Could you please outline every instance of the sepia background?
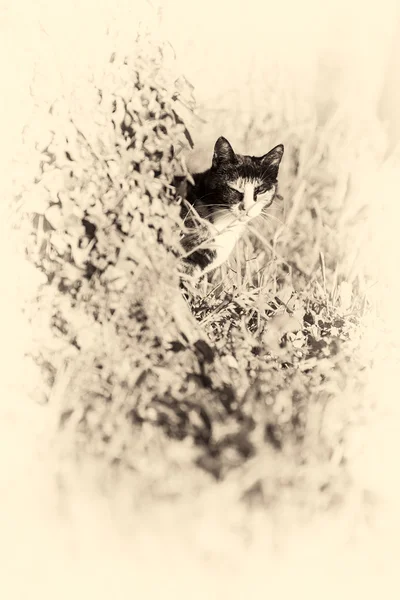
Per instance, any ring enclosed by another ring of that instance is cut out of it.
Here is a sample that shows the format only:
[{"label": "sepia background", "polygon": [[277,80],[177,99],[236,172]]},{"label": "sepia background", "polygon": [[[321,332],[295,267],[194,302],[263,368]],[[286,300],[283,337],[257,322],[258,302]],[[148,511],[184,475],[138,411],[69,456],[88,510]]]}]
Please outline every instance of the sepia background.
[{"label": "sepia background", "polygon": [[[207,169],[216,137],[226,135],[237,152],[261,155],[280,142],[289,153],[291,140],[309,136],[312,129],[322,128],[338,147],[335,165],[338,181],[351,159],[352,187],[346,197],[348,217],[358,216],[353,252],[342,267],[349,283],[364,287],[369,303],[363,349],[368,360],[375,359],[363,397],[374,415],[352,433],[355,447],[362,445],[351,466],[354,484],[344,504],[305,523],[288,509],[248,513],[234,501],[234,482],[204,491],[199,497],[154,503],[132,513],[129,494],[123,480],[115,483],[115,496],[111,499],[90,485],[92,474],[72,485],[65,500],[52,455],[52,434],[56,415],[30,397],[38,373],[23,356],[31,335],[19,309],[37,280],[15,249],[5,208],[0,239],[3,277],[1,300],[2,334],[0,444],[0,514],[1,594],[3,598],[42,598],[130,596],[177,598],[262,596],[272,593],[333,597],[375,596],[386,583],[396,597],[396,567],[399,554],[398,417],[399,318],[398,231],[400,112],[400,14],[396,0],[367,3],[266,1],[185,3],[179,0],[98,2],[2,2],[0,17],[2,51],[2,197],[10,197],[15,182],[32,176],[22,141],[24,129],[39,108],[60,95],[68,98],[98,72],[114,50],[128,51],[141,22],[157,40],[166,39],[171,43],[170,66],[192,83],[197,104],[196,115],[187,114],[195,146],[188,159],[190,169]],[[33,123],[37,140],[42,134],[41,122]],[[369,207],[358,218],[360,205]]]}]

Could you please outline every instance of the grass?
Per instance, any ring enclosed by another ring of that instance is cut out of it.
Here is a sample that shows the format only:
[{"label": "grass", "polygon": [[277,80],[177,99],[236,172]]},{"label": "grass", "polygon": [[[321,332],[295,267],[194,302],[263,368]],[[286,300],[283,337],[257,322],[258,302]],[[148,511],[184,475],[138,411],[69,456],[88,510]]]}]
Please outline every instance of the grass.
[{"label": "grass", "polygon": [[[229,263],[199,283],[186,276],[185,291],[186,309],[177,286],[176,260],[162,254],[162,246],[153,243],[148,231],[160,231],[176,253],[176,239],[169,229],[176,218],[176,206],[171,206],[162,218],[159,198],[169,202],[153,175],[155,150],[144,150],[143,157],[131,157],[140,163],[128,195],[119,194],[117,180],[129,181],[125,160],[120,172],[113,167],[111,190],[102,175],[114,147],[97,144],[93,127],[89,131],[72,121],[78,136],[69,133],[68,160],[63,159],[62,139],[54,138],[49,156],[55,156],[61,172],[83,168],[83,176],[71,178],[71,202],[64,201],[55,218],[53,205],[38,222],[29,253],[40,268],[55,275],[51,286],[43,288],[38,298],[41,321],[36,320],[36,353],[51,383],[49,403],[59,405],[61,437],[74,452],[90,454],[135,470],[138,464],[153,493],[165,484],[154,477],[155,463],[162,472],[170,467],[170,443],[175,454],[176,441],[185,442],[175,468],[189,472],[197,488],[197,468],[219,481],[238,478],[238,498],[270,506],[288,492],[289,502],[324,507],[340,501],[343,482],[347,480],[347,428],[355,413],[351,398],[354,390],[362,388],[366,365],[357,353],[363,331],[362,319],[369,302],[366,292],[368,273],[358,268],[351,243],[361,230],[358,217],[366,207],[362,199],[348,201],[361,141],[338,112],[319,125],[315,118],[286,135],[286,154],[276,206],[252,223]],[[85,234],[79,219],[81,201],[101,232],[92,239],[74,239]],[[142,186],[157,209],[137,204],[144,226],[130,216],[130,202],[138,202],[137,186]],[[64,251],[53,238],[57,220],[64,220],[72,255]],[[263,468],[266,457],[292,472],[281,481],[278,472]],[[278,112],[268,120],[271,130],[282,130],[286,115]],[[92,217],[86,196],[88,187],[100,199]],[[241,488],[239,484],[250,460],[254,475]],[[58,186],[58,178],[46,171],[41,180]],[[172,164],[161,162],[160,172],[170,176]],[[135,236],[129,246],[125,244],[124,232],[133,230]],[[86,260],[92,267],[90,279],[82,275]],[[116,198],[121,214],[114,223]],[[252,128],[243,135],[251,146]],[[171,131],[170,137],[183,135],[178,127]],[[379,147],[370,152],[379,160]],[[60,255],[66,264],[59,271]],[[79,183],[81,196],[74,194]],[[106,124],[106,112],[100,118]]]},{"label": "grass", "polygon": [[[268,469],[263,473],[266,445],[271,456],[280,452],[292,462],[297,459],[292,485],[299,490],[298,477],[303,478],[309,467],[315,474],[315,464],[319,464],[321,479],[319,483],[322,498],[316,501],[325,505],[330,503],[331,476],[339,476],[347,460],[345,432],[354,408],[351,401],[353,390],[362,386],[365,365],[355,352],[362,332],[362,316],[369,299],[357,289],[367,274],[348,266],[349,242],[361,227],[349,210],[346,182],[351,178],[351,149],[346,155],[347,164],[338,166],[335,173],[335,161],[342,160],[346,143],[337,132],[339,146],[335,149],[333,133],[343,127],[337,116],[321,128],[311,122],[308,132],[303,130],[301,143],[294,138],[289,146],[292,154],[286,157],[286,171],[280,181],[280,192],[285,200],[265,217],[255,220],[228,265],[188,292],[188,302],[192,311],[228,367],[231,380],[242,399],[244,413],[251,414],[257,423],[251,436],[257,449],[253,463],[257,463],[257,452],[262,455],[256,475],[248,489],[255,487],[260,499],[263,495],[263,485],[272,478]],[[281,500],[282,491],[278,482],[274,498]],[[310,486],[306,484],[306,497],[311,501]],[[303,156],[299,165],[292,157]],[[278,123],[272,123],[272,129],[279,129]],[[352,212],[363,209],[353,205]]]},{"label": "grass", "polygon": [[[150,369],[165,383],[146,382],[149,413],[149,423],[161,423],[162,435],[154,430],[154,443],[168,446],[170,437],[191,438],[194,462],[219,479],[238,468],[238,477],[247,460],[265,451],[299,458],[299,468],[320,460],[321,480],[325,480],[324,465],[336,464],[338,478],[346,461],[345,431],[352,409],[347,400],[349,386],[361,386],[365,366],[354,354],[362,331],[362,315],[368,308],[367,273],[359,266],[353,248],[354,235],[363,236],[359,216],[368,209],[362,199],[351,196],[351,186],[357,185],[354,168],[360,161],[381,160],[382,150],[379,144],[368,149],[373,133],[357,131],[339,110],[327,115],[323,123],[309,110],[305,121],[287,99],[281,105],[271,77],[268,87],[274,114],[263,114],[258,106],[240,114],[242,147],[255,149],[272,145],[273,138],[285,132],[286,153],[280,177],[280,201],[262,217],[253,222],[230,262],[206,281],[186,283],[186,304],[199,325],[178,323],[190,345],[183,343],[184,354],[171,361],[167,352],[173,330],[157,312],[157,293],[150,286],[147,293],[154,297],[153,336],[162,338],[160,360],[150,345],[144,362],[131,358],[136,367],[132,376],[124,360],[113,375],[119,353],[96,322],[82,329],[83,314],[78,305],[76,317],[68,316],[74,333],[67,334],[81,349],[86,348],[85,356],[68,349],[67,358],[51,359],[53,348],[60,347],[61,341],[51,341],[45,362],[50,383],[55,386],[50,395],[51,402],[62,401],[61,423],[70,418],[81,395],[93,398],[82,403],[92,415],[94,395],[112,393],[117,407],[126,405],[125,383],[131,391]],[[193,352],[201,370],[197,376],[203,391],[188,383],[184,390],[201,408],[199,415],[191,403],[179,417],[184,396],[170,414],[162,407],[153,388],[180,394],[178,368],[190,373],[193,358],[188,357],[198,336],[207,340]],[[69,152],[75,158],[81,138],[95,161],[101,156],[94,129],[83,132],[79,110],[86,110],[82,94],[74,100],[76,139]],[[109,322],[112,329],[124,312],[118,305],[119,289],[124,289],[126,278],[117,270],[106,282],[110,305],[119,307]],[[56,300],[57,292],[45,302],[60,302],[53,323],[64,336],[68,301]],[[131,282],[147,287],[144,279],[158,259],[147,251],[148,257]],[[110,456],[119,461],[130,433],[126,423]],[[93,239],[85,250],[77,246],[71,258],[80,270],[93,249]],[[217,396],[229,389],[231,408],[221,415]],[[89,429],[108,417],[97,400]],[[35,247],[42,247],[47,235],[40,219]],[[86,376],[101,361],[103,369],[101,381]],[[98,335],[105,350],[100,360],[92,344]],[[339,421],[332,428],[324,413],[340,413]],[[105,451],[101,439],[96,437],[94,454]],[[42,324],[38,331],[37,348],[44,344]],[[329,477],[319,485],[324,495],[331,483]],[[205,116],[199,108],[194,123],[201,124]],[[167,368],[174,383],[168,383],[162,372]],[[160,299],[165,293],[165,280],[159,288]],[[264,488],[262,471],[257,482],[260,489]],[[115,354],[104,371],[105,357]],[[219,126],[208,116],[210,130]],[[76,276],[68,266],[67,279]],[[66,400],[57,400],[62,389]],[[150,473],[154,458],[149,454]],[[282,491],[277,483],[276,499]]]}]

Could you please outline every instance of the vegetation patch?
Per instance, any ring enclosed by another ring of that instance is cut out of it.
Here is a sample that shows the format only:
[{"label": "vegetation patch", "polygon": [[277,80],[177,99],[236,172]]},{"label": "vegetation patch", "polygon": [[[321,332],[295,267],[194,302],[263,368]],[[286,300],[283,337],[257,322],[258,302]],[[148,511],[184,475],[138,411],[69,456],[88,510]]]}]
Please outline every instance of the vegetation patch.
[{"label": "vegetation patch", "polygon": [[[271,503],[286,488],[311,485],[330,502],[329,483],[342,472],[346,462],[346,432],[352,412],[348,389],[362,385],[364,364],[357,357],[362,315],[367,306],[362,274],[351,269],[347,240],[356,218],[346,207],[346,197],[351,163],[343,161],[344,134],[341,122],[317,128],[312,123],[307,131],[289,140],[285,174],[281,180],[281,207],[275,206],[269,219],[255,220],[230,261],[207,280],[195,281],[184,267],[186,225],[180,218],[180,198],[173,186],[173,176],[187,173],[184,156],[193,143],[182,114],[194,108],[191,85],[183,79],[175,81],[163,67],[162,52],[156,53],[138,43],[131,58],[111,57],[101,84],[91,84],[91,94],[53,103],[47,116],[48,136],[33,150],[38,169],[32,181],[17,195],[27,237],[27,256],[46,277],[30,310],[35,342],[32,353],[42,368],[49,388],[48,401],[58,406],[60,439],[68,439],[68,448],[80,456],[88,454],[143,474],[152,484],[162,486],[158,466],[166,477],[177,470],[204,471],[216,480],[237,477],[243,499]],[[289,463],[289,475],[281,476]],[[314,465],[321,467],[316,478]]]}]

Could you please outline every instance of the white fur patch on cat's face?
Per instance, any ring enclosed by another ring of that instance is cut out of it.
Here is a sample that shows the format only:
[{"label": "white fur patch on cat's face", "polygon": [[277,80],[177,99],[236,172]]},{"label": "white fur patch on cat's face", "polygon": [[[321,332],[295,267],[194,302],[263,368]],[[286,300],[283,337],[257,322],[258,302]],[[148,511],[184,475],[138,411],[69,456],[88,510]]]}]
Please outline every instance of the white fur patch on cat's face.
[{"label": "white fur patch on cat's face", "polygon": [[239,192],[244,193],[245,189],[245,187],[250,185],[254,188],[253,189],[261,184],[261,180],[257,179],[250,180],[242,178],[239,178],[234,181],[229,182],[228,185],[233,189]]},{"label": "white fur patch on cat's face", "polygon": [[270,204],[274,196],[275,192],[275,185],[269,190],[264,193],[258,195],[256,200],[247,212],[248,217],[251,219],[256,217],[260,215],[263,209]]},{"label": "white fur patch on cat's face", "polygon": [[225,263],[234,249],[237,243],[245,231],[247,223],[254,218],[260,215],[264,207],[268,205],[271,201],[275,192],[275,186],[263,194],[259,194],[254,201],[254,192],[256,187],[262,183],[257,180],[250,181],[242,180],[238,180],[232,184],[229,184],[231,188],[243,193],[243,205],[245,210],[240,210],[239,205],[235,205],[231,208],[217,214],[212,223],[212,228],[214,236],[210,245],[216,252],[216,257],[209,266],[204,269],[203,274],[211,271]]},{"label": "white fur patch on cat's face", "polygon": [[243,194],[243,204],[245,211],[249,210],[254,203],[254,194],[256,187],[261,183],[257,180],[247,180],[240,178],[235,181],[231,182],[228,184],[231,189],[235,190],[242,194]]},{"label": "white fur patch on cat's face", "polygon": [[[275,192],[275,185],[269,190],[262,194],[257,195],[256,199],[254,199],[255,190],[263,183],[260,179],[249,180],[238,178],[238,179],[228,184],[230,188],[244,195],[242,203],[247,217],[253,218],[259,215],[266,204],[267,205],[271,201]],[[234,212],[239,215],[240,212],[238,207],[234,207]]]}]

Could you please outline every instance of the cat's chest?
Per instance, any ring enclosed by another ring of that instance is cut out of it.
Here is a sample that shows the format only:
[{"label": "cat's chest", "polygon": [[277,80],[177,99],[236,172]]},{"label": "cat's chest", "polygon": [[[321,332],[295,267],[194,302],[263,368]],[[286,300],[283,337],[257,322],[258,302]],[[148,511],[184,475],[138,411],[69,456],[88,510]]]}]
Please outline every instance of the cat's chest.
[{"label": "cat's chest", "polygon": [[229,257],[245,230],[245,223],[239,221],[232,215],[217,218],[212,225],[212,233],[213,237],[210,246],[215,251],[215,258],[207,270],[213,269],[223,264]]}]

